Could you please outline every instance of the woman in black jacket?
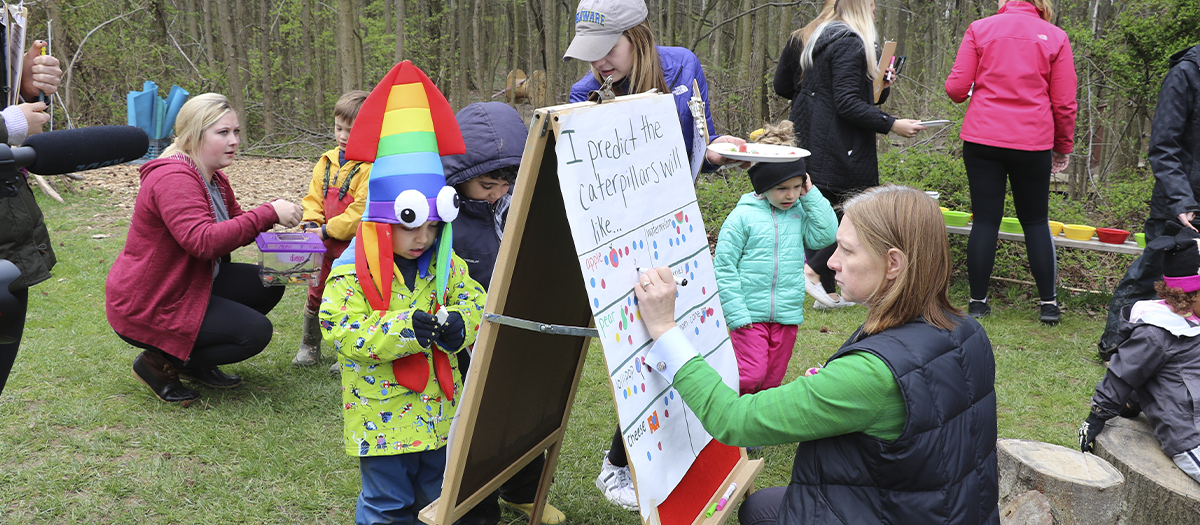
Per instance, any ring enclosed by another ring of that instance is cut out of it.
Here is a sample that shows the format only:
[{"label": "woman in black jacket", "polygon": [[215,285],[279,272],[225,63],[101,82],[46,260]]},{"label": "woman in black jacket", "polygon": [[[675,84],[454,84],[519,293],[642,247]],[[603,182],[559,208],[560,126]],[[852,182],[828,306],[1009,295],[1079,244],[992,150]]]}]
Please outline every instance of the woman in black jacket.
[{"label": "woman in black jacket", "polygon": [[[812,182],[836,209],[850,194],[879,184],[875,134],[892,132],[904,137],[911,137],[924,128],[915,120],[894,118],[874,106],[873,80],[878,70],[873,12],[874,0],[828,0],[820,15],[809,25],[793,33],[781,55],[774,82],[776,94],[793,100],[790,119],[794,123],[797,145],[810,151],[813,155],[806,159]],[[808,275],[806,290],[817,300],[816,309],[835,308],[850,304],[837,296],[833,273],[826,264],[836,245],[818,250],[806,250],[807,264],[820,278],[820,286]]]}]

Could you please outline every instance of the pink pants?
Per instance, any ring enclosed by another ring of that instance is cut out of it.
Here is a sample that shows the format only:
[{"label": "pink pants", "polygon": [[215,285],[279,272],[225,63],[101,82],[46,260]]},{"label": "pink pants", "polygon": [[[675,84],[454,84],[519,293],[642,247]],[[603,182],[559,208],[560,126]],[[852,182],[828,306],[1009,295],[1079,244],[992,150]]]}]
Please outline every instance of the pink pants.
[{"label": "pink pants", "polygon": [[795,346],[798,326],[773,323],[752,323],[729,332],[739,369],[740,389],[742,395],[780,386],[784,377]]}]

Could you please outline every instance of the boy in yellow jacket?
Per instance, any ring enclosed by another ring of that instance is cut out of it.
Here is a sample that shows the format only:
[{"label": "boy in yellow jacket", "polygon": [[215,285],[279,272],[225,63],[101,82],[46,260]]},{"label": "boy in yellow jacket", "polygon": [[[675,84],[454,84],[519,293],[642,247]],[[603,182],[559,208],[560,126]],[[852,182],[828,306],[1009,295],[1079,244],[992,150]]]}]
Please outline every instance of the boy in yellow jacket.
[{"label": "boy in yellow jacket", "polygon": [[362,104],[368,95],[367,91],[353,90],[341,96],[334,107],[334,136],[338,146],[323,154],[315,165],[309,191],[302,201],[304,230],[319,235],[326,248],[318,283],[310,288],[304,311],[302,342],[291,364],[303,367],[312,366],[321,359],[321,337],[317,316],[317,311],[333,261],[340,256],[357,231],[365,206],[371,162],[346,161],[345,153],[351,130]]}]

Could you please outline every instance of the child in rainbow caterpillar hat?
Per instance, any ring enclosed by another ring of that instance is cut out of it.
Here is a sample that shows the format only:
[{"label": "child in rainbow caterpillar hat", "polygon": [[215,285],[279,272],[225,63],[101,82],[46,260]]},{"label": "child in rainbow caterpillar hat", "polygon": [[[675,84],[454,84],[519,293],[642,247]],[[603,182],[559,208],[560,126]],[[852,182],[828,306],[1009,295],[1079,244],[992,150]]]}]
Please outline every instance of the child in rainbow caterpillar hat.
[{"label": "child in rainbow caterpillar hat", "polygon": [[359,229],[351,244],[333,264],[319,310],[322,332],[338,351],[342,377],[345,451],[360,458],[362,485],[356,508],[356,523],[417,523],[416,514],[441,493],[447,437],[463,384],[455,353],[474,343],[487,294],[469,275],[466,263],[451,252],[451,222],[458,214],[457,192],[446,185],[440,156],[465,152],[461,134],[447,101],[423,72],[406,60],[393,68],[367,98],[355,122],[346,151],[346,159],[375,163],[370,173],[366,209]]}]

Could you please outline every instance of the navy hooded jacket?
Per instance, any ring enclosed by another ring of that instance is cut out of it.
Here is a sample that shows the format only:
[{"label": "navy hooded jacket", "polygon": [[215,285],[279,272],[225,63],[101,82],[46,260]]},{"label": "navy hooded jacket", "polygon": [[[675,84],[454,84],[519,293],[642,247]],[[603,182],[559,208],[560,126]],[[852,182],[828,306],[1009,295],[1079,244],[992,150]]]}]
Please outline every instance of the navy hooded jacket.
[{"label": "navy hooded jacket", "polygon": [[[466,154],[446,156],[442,158],[447,185],[454,186],[501,168],[519,166],[524,149],[527,135],[526,126],[515,109],[501,102],[473,103],[459,111],[456,116],[466,147]],[[465,199],[460,193],[460,211],[453,223],[453,250],[468,264],[469,275],[485,288],[489,287],[511,199],[511,191],[493,204],[486,201]]]}]

